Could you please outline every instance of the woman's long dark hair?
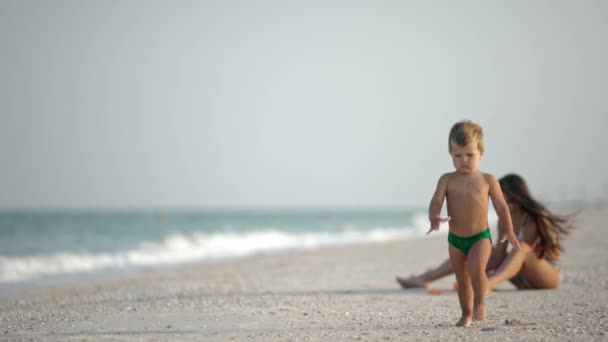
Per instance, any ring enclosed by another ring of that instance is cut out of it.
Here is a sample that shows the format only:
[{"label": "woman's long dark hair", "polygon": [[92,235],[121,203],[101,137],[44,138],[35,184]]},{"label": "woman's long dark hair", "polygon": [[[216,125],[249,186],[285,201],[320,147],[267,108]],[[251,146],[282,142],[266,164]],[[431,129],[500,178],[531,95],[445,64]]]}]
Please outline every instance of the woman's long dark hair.
[{"label": "woman's long dark hair", "polygon": [[558,255],[563,252],[563,248],[560,243],[560,238],[568,234],[573,227],[568,217],[556,215],[549,211],[544,205],[533,198],[524,179],[518,175],[514,174],[509,174],[499,179],[499,182],[503,193],[510,201],[520,205],[523,211],[529,215],[537,224],[542,250],[540,257],[542,257],[546,251],[551,251],[553,255]]}]

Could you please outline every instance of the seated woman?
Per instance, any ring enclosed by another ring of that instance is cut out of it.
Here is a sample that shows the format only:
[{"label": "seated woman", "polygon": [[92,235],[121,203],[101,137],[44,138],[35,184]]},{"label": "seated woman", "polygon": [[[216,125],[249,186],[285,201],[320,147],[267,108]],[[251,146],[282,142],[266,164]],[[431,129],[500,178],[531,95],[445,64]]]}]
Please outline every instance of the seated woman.
[{"label": "seated woman", "polygon": [[[525,181],[519,176],[512,173],[501,178],[499,182],[509,209],[515,232],[520,240],[520,249],[507,251],[507,243],[498,243],[494,246],[486,269],[488,276],[489,289],[493,289],[507,279],[519,289],[551,289],[559,287],[561,280],[561,272],[560,257],[563,250],[559,240],[568,233],[572,226],[568,218],[553,214],[542,204],[533,198]],[[419,287],[428,288],[433,281],[453,273],[452,267],[448,259],[437,267],[419,275],[407,278],[397,277],[396,279],[402,288],[415,288]]]}]

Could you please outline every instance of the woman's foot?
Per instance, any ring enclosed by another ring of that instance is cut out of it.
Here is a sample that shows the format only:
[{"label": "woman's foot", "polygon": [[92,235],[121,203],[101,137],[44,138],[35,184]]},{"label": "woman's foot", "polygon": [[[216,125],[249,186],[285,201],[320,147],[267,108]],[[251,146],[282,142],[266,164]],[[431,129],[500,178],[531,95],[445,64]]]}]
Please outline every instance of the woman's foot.
[{"label": "woman's foot", "polygon": [[402,288],[406,289],[409,288],[424,288],[428,289],[430,286],[430,282],[425,282],[422,278],[414,276],[407,278],[396,277],[396,280]]},{"label": "woman's foot", "polygon": [[467,328],[471,326],[472,322],[472,320],[471,316],[462,316],[458,322],[456,324],[457,327],[463,327]]}]

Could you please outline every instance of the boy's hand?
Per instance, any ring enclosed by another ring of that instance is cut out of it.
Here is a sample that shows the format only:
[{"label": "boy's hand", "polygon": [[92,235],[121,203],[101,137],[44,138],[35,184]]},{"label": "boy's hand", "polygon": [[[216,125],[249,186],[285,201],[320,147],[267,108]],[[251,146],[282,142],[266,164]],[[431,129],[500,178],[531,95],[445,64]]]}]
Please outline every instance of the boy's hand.
[{"label": "boy's hand", "polygon": [[444,223],[450,221],[451,217],[449,216],[446,218],[441,218],[438,214],[437,216],[430,218],[431,223],[431,227],[427,233],[426,232],[427,235],[433,231],[435,231],[439,230],[439,227],[440,223]]},{"label": "boy's hand", "polygon": [[505,234],[503,232],[503,235],[500,240],[501,243],[504,243],[507,239],[515,249],[520,249],[520,246],[518,238],[516,236],[512,230]]}]

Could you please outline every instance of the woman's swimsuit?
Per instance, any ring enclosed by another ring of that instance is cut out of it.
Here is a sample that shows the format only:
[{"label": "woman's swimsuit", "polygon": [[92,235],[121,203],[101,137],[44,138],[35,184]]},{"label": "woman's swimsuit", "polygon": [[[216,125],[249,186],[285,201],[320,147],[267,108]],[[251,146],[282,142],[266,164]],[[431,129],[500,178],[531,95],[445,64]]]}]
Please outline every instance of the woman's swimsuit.
[{"label": "woman's swimsuit", "polygon": [[463,254],[467,255],[471,247],[478,241],[485,238],[489,239],[491,244],[492,239],[491,238],[491,233],[489,228],[488,228],[474,235],[466,237],[462,237],[457,235],[450,232],[448,234],[448,242],[455,247],[460,250]]},{"label": "woman's swimsuit", "polygon": [[523,215],[525,216],[524,217],[520,225],[517,236],[518,240],[523,241],[524,237],[523,233],[524,233],[525,224],[526,224],[528,217],[527,213]]}]

